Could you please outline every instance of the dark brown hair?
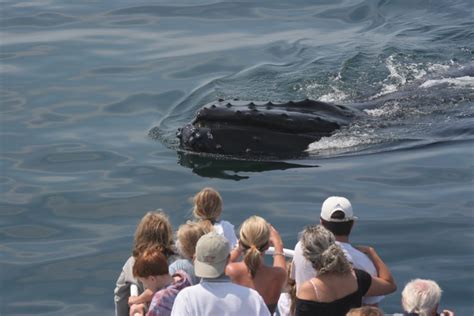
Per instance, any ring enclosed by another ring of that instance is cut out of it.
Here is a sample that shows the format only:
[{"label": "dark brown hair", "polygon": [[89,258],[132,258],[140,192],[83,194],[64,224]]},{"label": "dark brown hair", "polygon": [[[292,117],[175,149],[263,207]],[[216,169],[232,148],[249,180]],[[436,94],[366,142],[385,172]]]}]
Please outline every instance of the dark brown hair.
[{"label": "dark brown hair", "polygon": [[[352,220],[340,222],[333,222],[327,221],[321,218],[321,223],[324,227],[330,231],[336,236],[348,236],[350,233],[354,223],[354,221]],[[344,219],[345,215],[342,211],[335,211],[331,216],[331,218],[336,219]]]}]

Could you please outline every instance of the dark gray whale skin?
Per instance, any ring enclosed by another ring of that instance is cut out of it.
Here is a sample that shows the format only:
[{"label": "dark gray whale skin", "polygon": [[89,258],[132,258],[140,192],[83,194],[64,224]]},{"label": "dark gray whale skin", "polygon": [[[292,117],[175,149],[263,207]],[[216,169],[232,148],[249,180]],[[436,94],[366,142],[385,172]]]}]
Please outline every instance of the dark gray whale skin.
[{"label": "dark gray whale skin", "polygon": [[199,109],[193,121],[178,130],[177,135],[182,150],[194,152],[238,156],[267,156],[286,157],[303,155],[309,144],[318,140],[322,137],[329,136],[342,127],[350,124],[355,118],[365,114],[358,109],[345,106],[337,105],[307,99],[295,102],[291,101],[282,103],[219,100],[208,104]]}]

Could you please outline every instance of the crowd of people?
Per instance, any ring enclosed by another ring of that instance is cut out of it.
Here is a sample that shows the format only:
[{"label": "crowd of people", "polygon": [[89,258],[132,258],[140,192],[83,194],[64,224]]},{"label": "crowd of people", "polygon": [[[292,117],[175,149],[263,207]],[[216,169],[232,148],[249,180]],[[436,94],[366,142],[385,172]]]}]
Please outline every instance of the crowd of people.
[{"label": "crowd of people", "polygon": [[[234,225],[222,219],[223,202],[219,193],[212,188],[203,188],[193,199],[193,220],[182,224],[174,235],[168,216],[162,211],[148,212],[140,221],[135,232],[132,254],[127,260],[117,281],[114,296],[116,316],[161,315],[185,316],[192,315],[295,315],[372,316],[385,315],[378,306],[385,296],[396,291],[397,285],[388,267],[372,247],[351,245],[349,238],[356,219],[350,201],[343,197],[332,196],[326,199],[321,208],[319,223],[305,227],[294,249],[293,257],[287,261],[282,240],[277,230],[261,216],[251,216],[242,223],[237,238]],[[393,315],[454,316],[453,311],[445,310],[438,314],[441,297],[441,288],[432,280],[415,279],[409,282],[402,291],[402,313]],[[264,258],[265,252],[272,246],[273,265],[266,265]],[[131,287],[136,287],[138,292],[131,296]]]}]

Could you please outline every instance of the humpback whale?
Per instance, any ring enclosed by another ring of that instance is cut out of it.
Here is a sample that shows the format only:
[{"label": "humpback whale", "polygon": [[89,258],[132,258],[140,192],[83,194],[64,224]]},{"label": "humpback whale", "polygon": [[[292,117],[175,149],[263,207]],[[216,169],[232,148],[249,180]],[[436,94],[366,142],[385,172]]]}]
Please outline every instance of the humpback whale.
[{"label": "humpback whale", "polygon": [[300,101],[291,101],[278,103],[268,102],[251,102],[235,100],[220,100],[205,105],[198,110],[194,119],[177,131],[177,135],[181,149],[192,152],[239,156],[266,156],[291,157],[303,155],[309,144],[323,137],[329,136],[342,127],[350,124],[355,118],[365,114],[358,109],[340,105],[336,105],[308,99]]}]

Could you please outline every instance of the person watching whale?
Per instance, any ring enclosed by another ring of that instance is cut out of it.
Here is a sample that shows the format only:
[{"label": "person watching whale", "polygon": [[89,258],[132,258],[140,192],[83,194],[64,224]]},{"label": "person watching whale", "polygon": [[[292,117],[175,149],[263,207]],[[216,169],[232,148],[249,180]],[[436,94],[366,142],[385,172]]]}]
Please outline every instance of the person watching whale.
[{"label": "person watching whale", "polygon": [[[377,277],[378,273],[374,264],[368,256],[358,249],[350,244],[349,237],[355,221],[357,218],[354,214],[351,202],[347,198],[338,196],[331,196],[324,201],[321,208],[320,219],[320,224],[334,234],[337,243],[342,249],[346,257],[354,268],[368,272],[372,277]],[[295,280],[297,291],[302,283],[314,277],[317,273],[310,262],[304,257],[301,241],[295,245],[292,266],[291,277]],[[376,306],[385,296],[365,296],[362,302],[365,305],[372,305]]]}]

